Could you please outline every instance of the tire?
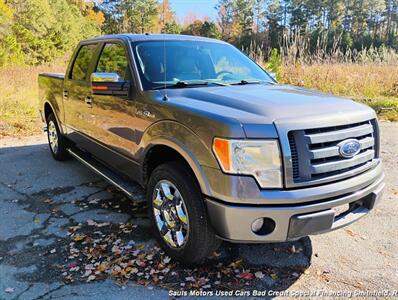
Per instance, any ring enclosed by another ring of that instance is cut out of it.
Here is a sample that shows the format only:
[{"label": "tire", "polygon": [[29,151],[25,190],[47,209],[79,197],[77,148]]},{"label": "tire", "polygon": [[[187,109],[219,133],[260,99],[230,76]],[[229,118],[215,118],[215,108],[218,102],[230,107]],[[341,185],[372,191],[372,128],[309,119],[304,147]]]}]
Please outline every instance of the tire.
[{"label": "tire", "polygon": [[[149,215],[154,233],[156,239],[167,255],[173,259],[187,265],[200,264],[219,247],[221,241],[216,236],[208,218],[204,201],[200,189],[197,184],[193,174],[181,163],[177,162],[170,162],[158,166],[152,173],[149,180],[147,188],[147,198],[149,210]],[[165,198],[167,188],[173,197]],[[174,230],[174,234],[168,235],[163,233]],[[181,236],[185,237],[181,244]],[[176,226],[170,229],[170,224]],[[173,242],[168,241],[171,237]],[[171,219],[171,223],[167,221]],[[167,215],[170,216],[167,220]]]},{"label": "tire", "polygon": [[70,156],[67,150],[69,142],[61,133],[58,126],[57,121],[53,113],[51,113],[47,118],[47,134],[49,146],[51,153],[55,160],[64,161],[70,159]]}]

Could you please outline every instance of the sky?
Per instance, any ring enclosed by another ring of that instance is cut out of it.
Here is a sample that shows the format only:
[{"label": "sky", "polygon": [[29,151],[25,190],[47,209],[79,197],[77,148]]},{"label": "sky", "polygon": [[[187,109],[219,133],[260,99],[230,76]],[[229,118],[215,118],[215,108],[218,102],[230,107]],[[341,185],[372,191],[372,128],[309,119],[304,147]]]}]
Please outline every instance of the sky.
[{"label": "sky", "polygon": [[216,0],[169,0],[173,11],[176,13],[178,19],[182,21],[188,13],[192,13],[196,16],[200,18],[207,16],[211,19],[215,20],[217,16],[217,12],[214,8],[218,1]]}]

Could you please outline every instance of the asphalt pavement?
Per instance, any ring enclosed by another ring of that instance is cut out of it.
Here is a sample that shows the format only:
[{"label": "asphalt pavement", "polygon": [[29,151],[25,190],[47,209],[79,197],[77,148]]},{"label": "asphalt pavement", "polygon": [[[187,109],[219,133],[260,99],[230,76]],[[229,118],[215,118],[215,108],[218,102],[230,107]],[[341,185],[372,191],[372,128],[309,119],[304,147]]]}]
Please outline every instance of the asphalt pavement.
[{"label": "asphalt pavement", "polygon": [[[323,235],[307,237],[293,243],[257,245],[236,245],[224,243],[205,266],[194,269],[188,269],[168,261],[152,238],[143,203],[131,203],[123,195],[76,161],[58,162],[52,159],[44,135],[21,138],[4,138],[0,140],[0,299],[144,299],[168,298],[171,290],[186,290],[201,286],[205,290],[260,290],[275,291],[275,295],[288,291],[292,293],[319,290],[360,292],[398,289],[398,158],[398,123],[382,122],[382,156],[385,166],[387,187],[382,200],[372,213],[346,228]],[[90,249],[101,243],[107,246],[112,245],[112,249],[102,254],[110,263],[118,254],[117,249],[136,249],[134,262],[139,266],[139,257],[146,261],[146,266],[137,267],[137,274],[129,278],[114,269],[91,272],[90,265],[99,270],[98,257]],[[143,200],[143,192],[137,185],[136,200]]]}]

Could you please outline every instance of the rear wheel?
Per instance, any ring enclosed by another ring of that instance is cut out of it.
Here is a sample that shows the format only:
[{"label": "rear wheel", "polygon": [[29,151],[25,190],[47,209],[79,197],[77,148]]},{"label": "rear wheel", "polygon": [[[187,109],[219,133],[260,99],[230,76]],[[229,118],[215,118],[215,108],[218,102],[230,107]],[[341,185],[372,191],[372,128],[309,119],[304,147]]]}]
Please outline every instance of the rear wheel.
[{"label": "rear wheel", "polygon": [[165,251],[167,255],[180,262],[186,264],[194,264],[203,262],[212,252],[218,248],[220,241],[216,236],[210,224],[203,199],[199,188],[196,183],[195,179],[191,173],[183,164],[176,162],[171,162],[159,166],[152,173],[148,182],[147,197],[150,217],[156,239]]},{"label": "rear wheel", "polygon": [[48,116],[47,121],[47,133],[50,150],[53,156],[56,160],[64,161],[70,158],[68,151],[67,152],[68,141],[60,132],[56,119],[53,113],[52,113]]}]

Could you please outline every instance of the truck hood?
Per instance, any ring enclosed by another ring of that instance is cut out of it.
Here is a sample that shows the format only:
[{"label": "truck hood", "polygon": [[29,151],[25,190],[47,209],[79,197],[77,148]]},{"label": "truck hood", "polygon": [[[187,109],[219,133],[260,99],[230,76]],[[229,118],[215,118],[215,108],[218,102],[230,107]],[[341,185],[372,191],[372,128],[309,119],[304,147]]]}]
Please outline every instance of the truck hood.
[{"label": "truck hood", "polygon": [[168,90],[168,96],[178,101],[181,100],[188,106],[199,106],[203,109],[208,109],[214,113],[218,112],[224,114],[229,113],[243,123],[263,121],[275,121],[303,117],[337,114],[347,114],[364,110],[369,111],[368,107],[348,99],[342,98],[312,90],[286,85],[268,85],[253,84],[241,86],[209,87],[199,88],[191,88]]},{"label": "truck hood", "polygon": [[167,91],[169,98],[181,105],[196,109],[207,111],[217,115],[228,116],[237,120],[244,126],[251,127],[256,124],[276,124],[305,124],[318,123],[328,127],[328,122],[332,126],[357,121],[357,120],[375,117],[373,110],[366,106],[345,98],[338,97],[312,90],[286,85],[275,85],[249,84],[251,85],[216,87],[209,87],[176,89]]}]

